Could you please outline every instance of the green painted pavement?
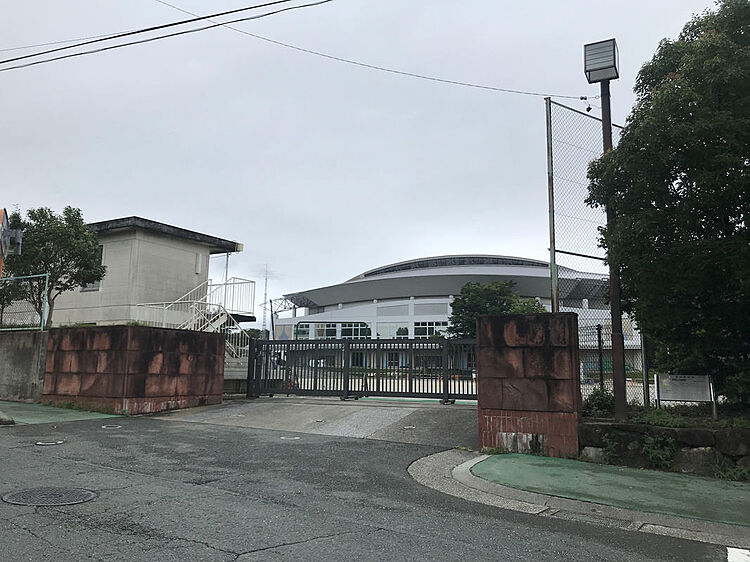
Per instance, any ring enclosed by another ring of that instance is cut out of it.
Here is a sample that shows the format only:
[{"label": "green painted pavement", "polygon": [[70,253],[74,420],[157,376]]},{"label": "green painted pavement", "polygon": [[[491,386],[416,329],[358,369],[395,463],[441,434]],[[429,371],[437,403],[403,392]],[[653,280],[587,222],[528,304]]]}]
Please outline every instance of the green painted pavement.
[{"label": "green painted pavement", "polygon": [[55,407],[41,404],[4,401],[0,401],[0,411],[12,418],[18,424],[37,424],[63,422],[102,418],[119,417],[114,415]]},{"label": "green painted pavement", "polygon": [[495,483],[527,491],[635,510],[739,525],[750,526],[750,484],[724,481],[659,471],[634,469],[608,465],[601,465],[566,459],[516,454],[501,454],[491,456],[473,466],[471,470],[476,476]]}]

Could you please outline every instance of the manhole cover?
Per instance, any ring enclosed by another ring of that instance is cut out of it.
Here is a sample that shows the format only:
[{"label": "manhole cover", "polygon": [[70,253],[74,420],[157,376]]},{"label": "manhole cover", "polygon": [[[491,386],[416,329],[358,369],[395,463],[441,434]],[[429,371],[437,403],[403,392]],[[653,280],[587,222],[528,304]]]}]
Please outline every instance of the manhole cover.
[{"label": "manhole cover", "polygon": [[55,506],[70,505],[82,503],[92,500],[97,497],[96,493],[89,490],[74,488],[43,487],[23,490],[7,494],[2,497],[3,501],[11,504],[31,506]]}]

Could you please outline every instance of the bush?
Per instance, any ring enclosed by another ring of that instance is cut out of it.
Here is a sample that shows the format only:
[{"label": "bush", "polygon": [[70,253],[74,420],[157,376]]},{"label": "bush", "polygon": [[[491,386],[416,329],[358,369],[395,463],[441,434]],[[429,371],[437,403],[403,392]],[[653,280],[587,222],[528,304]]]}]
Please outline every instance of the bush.
[{"label": "bush", "polygon": [[750,482],[750,470],[740,465],[736,465],[726,460],[718,465],[715,472],[715,477],[720,479],[736,481],[745,481]]},{"label": "bush", "polygon": [[614,396],[611,392],[596,387],[584,401],[582,410],[583,416],[596,417],[611,417],[614,413]]},{"label": "bush", "polygon": [[650,467],[665,470],[670,468],[675,455],[677,451],[677,446],[675,440],[671,437],[660,435],[644,435],[642,447],[642,452],[646,458]]},{"label": "bush", "polygon": [[666,427],[687,427],[691,425],[685,417],[665,408],[651,409],[644,410],[632,416],[632,421],[645,424]]}]

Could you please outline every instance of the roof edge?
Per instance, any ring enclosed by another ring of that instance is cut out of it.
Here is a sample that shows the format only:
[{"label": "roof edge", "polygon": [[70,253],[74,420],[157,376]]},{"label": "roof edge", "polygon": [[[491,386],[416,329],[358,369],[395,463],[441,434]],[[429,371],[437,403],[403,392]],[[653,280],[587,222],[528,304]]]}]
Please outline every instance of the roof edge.
[{"label": "roof edge", "polygon": [[212,254],[241,252],[244,247],[241,243],[201,233],[136,216],[132,216],[90,223],[87,225],[89,229],[98,234],[121,230],[138,229],[208,245]]},{"label": "roof edge", "polygon": [[[490,260],[501,260],[514,261],[519,263],[509,263],[505,265],[522,265],[534,267],[548,267],[549,263],[545,261],[514,256],[510,256],[486,254],[455,254],[451,255],[429,256],[397,262],[368,270],[348,280],[346,282],[359,280],[376,275],[400,271],[424,269],[431,269],[437,267],[454,267],[464,265],[503,265],[498,263],[493,264]],[[479,262],[472,264],[455,264],[435,265],[423,267],[407,267],[408,265],[423,262],[445,260],[459,260],[474,259],[481,260],[482,258],[487,259],[485,263]]]}]

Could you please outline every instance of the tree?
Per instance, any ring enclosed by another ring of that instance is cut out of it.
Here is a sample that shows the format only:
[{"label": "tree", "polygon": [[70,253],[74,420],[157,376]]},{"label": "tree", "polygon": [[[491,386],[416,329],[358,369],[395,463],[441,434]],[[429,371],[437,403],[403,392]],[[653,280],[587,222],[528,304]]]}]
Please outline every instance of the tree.
[{"label": "tree", "polygon": [[3,276],[0,280],[0,327],[4,325],[5,321],[5,312],[7,308],[11,307],[13,303],[23,299],[23,294],[18,283],[11,281],[7,281]]},{"label": "tree", "polygon": [[590,164],[588,204],[609,207],[617,218],[603,230],[601,243],[620,275],[624,310],[634,317],[643,331],[663,344],[662,358],[673,371],[713,374],[721,391],[734,401],[750,399],[750,179],[750,32],[750,3],[745,0],[723,0],[715,12],[706,12],[687,23],[676,41],[662,40],[653,59],[641,68],[634,90],[638,99],[627,121],[617,148]]},{"label": "tree", "polygon": [[522,298],[513,292],[514,282],[509,280],[504,282],[480,283],[468,283],[462,287],[460,296],[456,297],[451,304],[452,312],[447,332],[451,337],[470,338],[476,338],[476,321],[478,316],[482,315],[543,313],[547,311],[536,299],[528,298]]},{"label": "tree", "polygon": [[262,340],[269,340],[269,330],[263,330],[256,328],[246,328],[245,331],[251,339]]},{"label": "tree", "polygon": [[23,298],[30,303],[42,318],[46,299],[47,307],[46,328],[50,327],[56,298],[63,293],[99,281],[104,277],[106,269],[101,263],[101,252],[97,235],[86,227],[80,210],[67,206],[61,216],[44,207],[29,210],[25,221],[18,212],[11,213],[9,221],[12,228],[21,228],[24,232],[22,254],[6,257],[6,266],[13,276],[22,276],[49,273],[49,281],[46,292],[44,279],[33,279],[23,286]]}]

